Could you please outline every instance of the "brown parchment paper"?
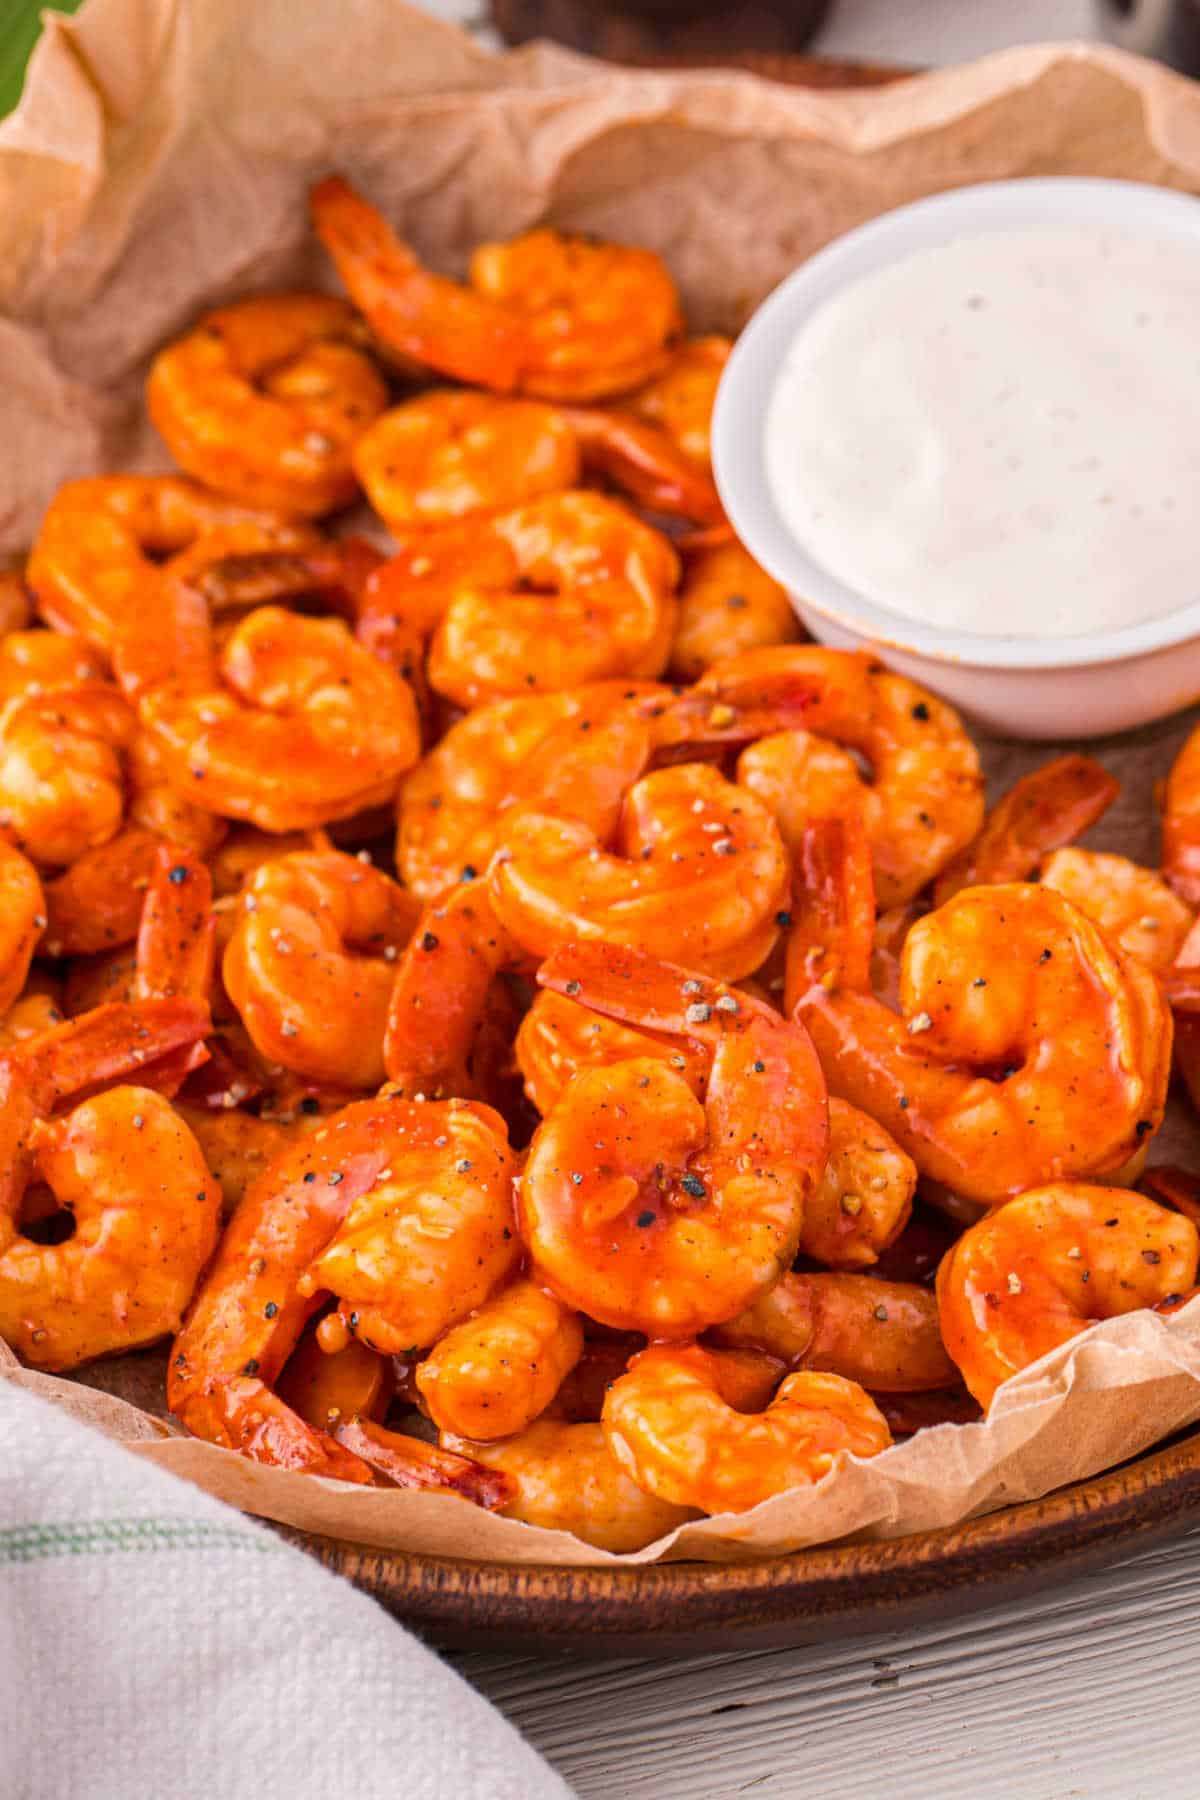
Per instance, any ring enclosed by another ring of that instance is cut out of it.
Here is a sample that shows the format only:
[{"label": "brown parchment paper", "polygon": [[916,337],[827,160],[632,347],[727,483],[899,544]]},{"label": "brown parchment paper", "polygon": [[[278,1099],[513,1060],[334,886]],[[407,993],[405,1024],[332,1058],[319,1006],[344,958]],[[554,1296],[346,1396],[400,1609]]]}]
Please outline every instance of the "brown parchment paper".
[{"label": "brown parchment paper", "polygon": [[[961,183],[1055,171],[1122,176],[1200,192],[1200,87],[1106,47],[1057,45],[1020,49],[874,91],[811,93],[722,72],[620,72],[542,45],[496,59],[400,0],[342,0],[334,7],[259,0],[90,0],[73,22],[49,14],[20,108],[0,130],[0,552],[22,550],[56,484],[83,473],[168,466],[141,410],[141,384],[151,352],[206,305],[280,284],[335,284],[306,227],[305,190],[334,167],[361,184],[437,267],[459,271],[473,243],[546,221],[653,246],[668,258],[696,328],[734,330],[778,279],[829,238],[885,209]],[[162,1416],[162,1353],[99,1365],[72,1382],[23,1371],[0,1345],[0,1372],[245,1510],[299,1527],[381,1546],[513,1562],[600,1563],[686,1557],[726,1561],[853,1536],[876,1539],[948,1524],[1099,1472],[1200,1418],[1200,1300],[1170,1319],[1143,1313],[1098,1325],[1005,1385],[983,1424],[938,1428],[741,1517],[697,1521],[634,1557],[615,1558],[565,1536],[485,1515],[457,1500],[355,1487],[263,1467],[184,1436]],[[1120,801],[1089,841],[1154,861],[1153,789],[1192,720],[1182,719],[1097,748],[1126,784]],[[1001,788],[1051,751],[993,742],[983,745],[990,779]],[[1196,1155],[1197,1131],[1180,1109],[1152,1147],[1152,1161]]]}]

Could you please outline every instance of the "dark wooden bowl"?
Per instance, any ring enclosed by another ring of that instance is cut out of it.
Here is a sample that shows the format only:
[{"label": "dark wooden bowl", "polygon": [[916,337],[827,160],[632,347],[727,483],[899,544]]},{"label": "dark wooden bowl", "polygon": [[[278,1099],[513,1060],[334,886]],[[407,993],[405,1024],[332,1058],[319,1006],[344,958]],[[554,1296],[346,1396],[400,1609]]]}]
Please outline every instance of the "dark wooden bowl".
[{"label": "dark wooden bowl", "polygon": [[[984,1607],[1019,1593],[1063,1582],[1200,1524],[1200,1429],[1146,1456],[1091,1480],[969,1523],[879,1544],[842,1545],[739,1565],[680,1563],[620,1569],[488,1564],[378,1550],[281,1529],[286,1536],[380,1601],[387,1610],[446,1647],[539,1649],[597,1655],[693,1653],[704,1649],[769,1647],[894,1628]],[[625,60],[644,64],[735,65],[780,81],[819,87],[876,85],[912,71],[826,62],[806,57],[744,53],[731,57],[695,53],[668,59],[643,45],[626,52]]]},{"label": "dark wooden bowl", "polygon": [[968,1611],[1078,1576],[1200,1523],[1200,1435],[1199,1430],[1100,1477],[962,1525],[882,1543],[821,1548],[747,1564],[670,1563],[639,1568],[557,1568],[538,1565],[476,1564],[438,1557],[409,1555],[284,1532],[324,1563],[378,1599],[387,1610],[446,1647],[536,1649],[596,1655],[693,1653],[704,1649],[772,1647],[900,1627]]}]

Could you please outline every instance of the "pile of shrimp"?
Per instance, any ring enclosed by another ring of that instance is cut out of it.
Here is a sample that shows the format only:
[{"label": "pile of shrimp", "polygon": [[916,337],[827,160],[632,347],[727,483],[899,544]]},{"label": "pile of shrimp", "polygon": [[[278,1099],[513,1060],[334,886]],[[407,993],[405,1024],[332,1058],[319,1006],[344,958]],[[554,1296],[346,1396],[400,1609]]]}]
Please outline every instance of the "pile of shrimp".
[{"label": "pile of shrimp", "polygon": [[806,644],[785,595],[733,537],[711,477],[708,421],[728,342],[688,336],[674,281],[656,254],[543,229],[474,252],[465,280],[428,269],[365,198],[335,177],[312,193],[313,226],[348,294],[260,294],[181,325],[148,373],[148,411],[180,472],[73,480],[53,498],[26,559],[0,582],[0,1138],[0,1334],[30,1366],[56,1372],[167,1341],[165,1402],[188,1431],[250,1459],[369,1486],[423,1489],[628,1552],[699,1516],[743,1511],[921,1430],[977,1420],[1009,1377],[1109,1315],[1181,1306],[1196,1286],[1200,1182],[1179,1167],[1145,1169],[1173,1072],[1200,1105],[1200,734],[1165,781],[1162,871],[1077,846],[1114,798],[1117,783],[1090,757],[1059,756],[986,809],[978,751],[954,710],[876,658]]}]

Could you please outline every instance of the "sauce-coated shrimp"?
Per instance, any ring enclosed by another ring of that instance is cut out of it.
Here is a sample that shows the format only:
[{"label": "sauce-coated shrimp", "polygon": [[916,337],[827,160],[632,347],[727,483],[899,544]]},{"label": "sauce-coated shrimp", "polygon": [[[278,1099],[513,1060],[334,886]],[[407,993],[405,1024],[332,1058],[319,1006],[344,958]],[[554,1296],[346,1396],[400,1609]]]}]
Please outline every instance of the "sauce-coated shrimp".
[{"label": "sauce-coated shrimp", "polygon": [[704,468],[711,467],[711,417],[718,385],[732,347],[731,341],[718,335],[684,341],[661,374],[638,390],[627,403],[636,414],[666,431],[695,463]]},{"label": "sauce-coated shrimp", "polygon": [[[917,1179],[916,1167],[875,1121],[840,1099],[829,1102],[829,1150],[823,1176],[807,1202],[799,1247],[802,1253],[830,1266],[853,1268],[871,1264],[899,1235],[908,1221]],[[709,1059],[700,1046],[685,1039],[664,1040],[599,1015],[566,995],[542,989],[522,1021],[514,1047],[528,1097],[544,1118],[559,1101],[573,1078],[584,1069],[606,1067],[635,1058],[656,1058],[678,1072],[699,1099],[703,1097]]]},{"label": "sauce-coated shrimp", "polygon": [[722,1346],[758,1348],[780,1359],[787,1367],[838,1374],[875,1392],[900,1392],[935,1390],[956,1385],[956,1371],[942,1343],[936,1300],[929,1288],[906,1282],[879,1279],[874,1276],[819,1271],[810,1273],[788,1272],[746,1312],[716,1328],[711,1335]]},{"label": "sauce-coated shrimp", "polygon": [[772,580],[736,540],[686,550],[679,594],[678,621],[670,655],[670,673],[679,680],[694,681],[712,666],[751,650],[793,643],[805,635],[785,590]]},{"label": "sauce-coated shrimp", "polygon": [[395,353],[458,380],[506,392],[515,388],[527,354],[523,324],[512,312],[466,286],[424,268],[379,212],[341,178],[334,176],[322,181],[311,191],[310,206],[314,228],[351,295],[383,345]]},{"label": "sauce-coated shrimp", "polygon": [[236,527],[241,549],[283,548],[311,541],[281,516],[250,511],[179,476],[130,476],[90,477],[64,484],[48,507],[30,556],[29,576],[42,616],[59,631],[76,634],[107,652],[118,631],[135,623],[140,610],[154,605],[162,574],[155,559],[182,553],[213,532],[223,555],[230,549],[229,529]]},{"label": "sauce-coated shrimp", "polygon": [[340,1342],[351,1332],[379,1351],[406,1351],[433,1343],[512,1272],[517,1252],[511,1193],[514,1162],[500,1118],[488,1109],[461,1102],[419,1104],[382,1100],[359,1102],[330,1117],[271,1164],[237,1207],[170,1360],[167,1401],[189,1431],[257,1459],[365,1482],[367,1463],[300,1419],[272,1390],[311,1311],[331,1292],[339,1299]]},{"label": "sauce-coated shrimp", "polygon": [[1124,857],[1070,847],[1055,850],[1042,862],[1040,884],[1065,896],[1100,927],[1111,943],[1122,953],[1158,973],[1175,962],[1192,925],[1192,910],[1153,872]]},{"label": "sauce-coated shrimp", "polygon": [[683,329],[676,290],[661,260],[650,252],[540,229],[508,242],[480,245],[471,257],[469,287],[430,273],[376,211],[342,179],[331,176],[311,192],[313,224],[351,294],[384,344],[401,354],[461,380],[504,392],[516,388],[542,398],[583,401],[625,392],[659,372]]},{"label": "sauce-coated shrimp", "polygon": [[774,1282],[795,1256],[807,1201],[823,1170],[829,1136],[824,1083],[808,1036],[768,1008],[717,983],[610,946],[578,945],[564,950],[538,973],[541,983],[626,1022],[702,1044],[711,1062],[703,1104],[677,1070],[646,1057],[580,1073],[536,1132],[519,1186],[519,1217],[536,1271],[565,1302],[616,1328],[680,1337],[735,1315]]},{"label": "sauce-coated shrimp", "polygon": [[589,401],[629,392],[663,370],[683,331],[678,292],[661,258],[649,251],[540,228],[508,242],[479,245],[470,259],[470,281],[476,291],[513,312],[520,322],[525,346],[519,384],[524,392],[562,401]]},{"label": "sauce-coated shrimp", "polygon": [[[136,1348],[176,1329],[195,1282],[216,1241],[220,1196],[191,1134],[160,1095],[148,1087],[117,1086],[84,1101],[63,1117],[51,1118],[54,1108],[85,1088],[126,1078],[195,1045],[206,1026],[202,1008],[167,1000],[105,1007],[25,1041],[0,1058],[0,1335],[34,1366],[60,1371],[106,1353]],[[44,1182],[75,1222],[67,1241],[48,1245],[25,1236],[20,1228],[25,1190],[32,1177]]]},{"label": "sauce-coated shrimp", "polygon": [[608,678],[656,676],[665,666],[676,622],[677,558],[668,541],[616,502],[596,493],[577,491],[554,495],[498,515],[479,527],[508,558],[504,579],[457,588],[449,602],[430,646],[428,673],[433,689],[465,708],[514,695],[552,691]]},{"label": "sauce-coated shrimp", "polygon": [[0,1015],[6,1015],[25,987],[34,950],[47,925],[47,902],[37,871],[20,851],[0,839]]},{"label": "sauce-coated shrimp", "polygon": [[945,906],[915,921],[903,945],[899,1017],[867,990],[873,918],[866,846],[845,821],[827,821],[807,833],[788,966],[788,999],[811,1032],[832,1090],[878,1119],[927,1176],[972,1199],[991,1203],[1050,1180],[1116,1173],[1161,1123],[1170,1061],[1171,1027],[1154,977],[1115,951],[1090,920],[1060,894],[1024,883],[962,889]]},{"label": "sauce-coated shrimp", "polygon": [[593,829],[581,821],[522,811],[506,832],[505,854],[495,861],[490,879],[494,907],[502,924],[529,953],[544,957],[564,943],[587,940],[635,946],[732,981],[759,968],[777,938],[788,891],[789,867],[782,840],[770,812],[756,797],[729,783],[708,764],[690,763],[655,771],[634,784],[625,798],[611,850],[601,848]]},{"label": "sauce-coated shrimp", "polygon": [[88,956],[107,952],[132,942],[138,931],[144,897],[163,840],[157,833],[130,826],[93,850],[85,852],[45,886],[47,926],[43,948],[48,956]]},{"label": "sauce-coated shrimp", "polygon": [[73,1215],[74,1232],[66,1242],[50,1246],[19,1237],[8,1242],[0,1259],[0,1334],[34,1366],[61,1371],[96,1356],[139,1347],[177,1330],[198,1277],[216,1245],[221,1196],[193,1136],[168,1102],[152,1089],[123,1085],[85,1101],[64,1117],[34,1125],[27,1139],[34,1175],[52,1189],[59,1207]]},{"label": "sauce-coated shrimp", "polygon": [[330,1352],[321,1347],[317,1332],[306,1331],[284,1368],[276,1384],[278,1396],[307,1423],[330,1434],[346,1419],[383,1420],[395,1386],[393,1362],[352,1338],[340,1349]]},{"label": "sauce-coated shrimp", "polygon": [[829,1099],[830,1144],[824,1174],[807,1207],[799,1248],[803,1254],[834,1269],[866,1267],[876,1262],[881,1252],[891,1246],[909,1221],[918,1173],[912,1160],[873,1118],[838,1097]]},{"label": "sauce-coated shrimp", "polygon": [[18,564],[0,568],[0,638],[23,631],[29,624],[33,610],[32,596],[25,578],[23,567]]},{"label": "sauce-coated shrimp", "polygon": [[566,1531],[587,1544],[619,1554],[637,1551],[697,1516],[695,1509],[677,1506],[649,1494],[633,1480],[613,1456],[600,1423],[572,1423],[544,1417],[513,1438],[497,1442],[479,1442],[443,1433],[441,1443],[445,1449],[463,1454],[512,1478],[517,1493],[501,1510],[504,1516],[545,1528]]},{"label": "sauce-coated shrimp", "polygon": [[286,1149],[296,1134],[294,1129],[235,1107],[214,1109],[177,1099],[176,1110],[193,1134],[211,1172],[221,1189],[224,1214],[229,1215],[270,1163]]},{"label": "sauce-coated shrimp", "polygon": [[522,961],[518,947],[496,919],[485,882],[464,882],[421,913],[398,964],[388,1003],[383,1049],[384,1068],[393,1091],[408,1097],[428,1099],[476,1094],[480,1088],[474,1061],[480,1048],[481,1030],[499,973]]},{"label": "sauce-coated shrimp", "polygon": [[516,805],[531,805],[551,813],[593,816],[600,780],[616,769],[618,807],[624,788],[636,778],[649,751],[649,735],[631,715],[628,720],[628,750],[615,744],[609,722],[635,699],[665,700],[670,690],[649,683],[603,682],[555,693],[497,701],[479,708],[453,724],[436,747],[408,774],[401,789],[397,862],[407,886],[424,899],[434,899],[456,882],[484,875],[501,838],[504,814]]},{"label": "sauce-coated shrimp", "polygon": [[0,640],[0,694],[6,700],[24,696],[33,691],[84,686],[105,680],[109,673],[106,658],[83,638],[43,627],[11,632]]},{"label": "sauce-coated shrimp", "polygon": [[1162,806],[1162,853],[1163,873],[1174,891],[1190,906],[1200,907],[1200,727],[1190,734],[1172,765],[1163,793]]},{"label": "sauce-coated shrimp", "polygon": [[543,1413],[583,1350],[583,1331],[577,1315],[534,1281],[520,1280],[489,1300],[466,1321],[451,1329],[417,1368],[415,1382],[432,1419],[441,1430],[466,1438],[488,1440],[509,1437],[523,1430]]},{"label": "sauce-coated shrimp", "polygon": [[32,860],[44,866],[65,866],[116,836],[125,811],[125,784],[120,752],[132,742],[135,726],[134,714],[118,692],[108,684],[94,683],[13,697],[0,712],[0,823]]},{"label": "sauce-coated shrimp", "polygon": [[941,905],[964,886],[1026,880],[1038,873],[1046,856],[1071,842],[1096,823],[1116,798],[1120,784],[1093,758],[1073,752],[1048,762],[1020,779],[988,813],[978,836],[943,870],[934,890],[935,904]]},{"label": "sauce-coated shrimp", "polygon": [[170,780],[204,810],[278,832],[301,830],[348,817],[392,798],[398,777],[419,755],[419,726],[412,691],[399,675],[356,643],[341,620],[303,617],[276,606],[262,606],[238,622],[217,653],[204,597],[192,587],[180,587],[166,612],[121,639],[117,660],[126,687],[135,694],[143,727],[155,740]]},{"label": "sauce-coated shrimp", "polygon": [[[812,819],[859,815],[869,836],[879,904],[886,909],[912,898],[978,832],[983,816],[983,781],[976,750],[956,712],[916,684],[859,655],[803,645],[755,650],[716,665],[701,679],[700,687],[734,680],[769,679],[787,668],[820,684],[822,691],[807,731],[764,738],[741,754],[737,780],[773,808],[788,846],[796,848]],[[873,776],[869,785],[861,779],[854,753],[866,759]]]},{"label": "sauce-coated shrimp", "polygon": [[159,352],[152,365],[145,395],[150,416],[182,469],[207,485],[240,501],[306,516],[328,512],[353,500],[358,490],[350,459],[354,442],[387,405],[387,386],[360,346],[364,333],[351,308],[341,300],[313,292],[257,295],[205,315],[189,332]]},{"label": "sauce-coated shrimp", "polygon": [[971,1392],[986,1409],[1002,1381],[1084,1330],[1093,1321],[1156,1305],[1183,1294],[1195,1284],[1200,1237],[1193,1222],[1137,1194],[1109,1187],[1061,1182],[1026,1192],[969,1228],[947,1254],[938,1272],[937,1292],[944,1341]]},{"label": "sauce-coated shrimp", "polygon": [[510,508],[578,485],[581,469],[578,435],[561,411],[539,402],[507,399],[468,391],[441,390],[423,394],[385,413],[355,445],[354,469],[375,509],[397,535]]},{"label": "sauce-coated shrimp", "polygon": [[528,1098],[544,1118],[555,1106],[574,1077],[583,1070],[604,1067],[636,1058],[657,1057],[676,1070],[699,1098],[703,1094],[710,1060],[701,1047],[683,1039],[665,1043],[647,1033],[607,1018],[563,994],[546,989],[539,991],[519,1027],[514,1048]]},{"label": "sauce-coated shrimp", "polygon": [[349,855],[332,850],[293,853],[261,866],[244,885],[238,907],[237,922],[223,957],[223,977],[227,991],[260,1055],[314,1080],[354,1088],[377,1087],[384,1079],[383,1040],[397,957],[417,918],[417,903],[383,873]]},{"label": "sauce-coated shrimp", "polygon": [[711,475],[689,458],[668,433],[625,408],[568,407],[562,415],[575,433],[585,475],[616,485],[638,507],[649,512],[688,520],[703,526],[720,526],[725,518]]},{"label": "sauce-coated shrimp", "polygon": [[711,1514],[746,1511],[775,1494],[820,1481],[850,1455],[870,1457],[889,1447],[892,1438],[883,1416],[863,1388],[836,1375],[802,1372],[787,1376],[764,1412],[747,1414],[736,1411],[723,1392],[722,1353],[687,1344],[652,1346],[633,1359],[628,1371],[612,1386],[604,1405],[603,1429],[614,1456],[639,1485],[674,1505],[693,1506]]}]

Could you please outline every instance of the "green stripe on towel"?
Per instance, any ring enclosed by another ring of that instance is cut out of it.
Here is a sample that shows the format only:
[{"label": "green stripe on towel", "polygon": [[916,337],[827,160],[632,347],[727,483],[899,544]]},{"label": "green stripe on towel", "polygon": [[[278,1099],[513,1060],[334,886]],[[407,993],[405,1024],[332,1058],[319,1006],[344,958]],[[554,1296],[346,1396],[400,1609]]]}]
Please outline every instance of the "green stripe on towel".
[{"label": "green stripe on towel", "polygon": [[251,1533],[223,1523],[167,1518],[138,1519],[111,1519],[72,1525],[26,1525],[0,1529],[0,1565],[31,1562],[48,1558],[122,1553],[217,1548],[272,1553],[286,1547],[268,1534]]}]

